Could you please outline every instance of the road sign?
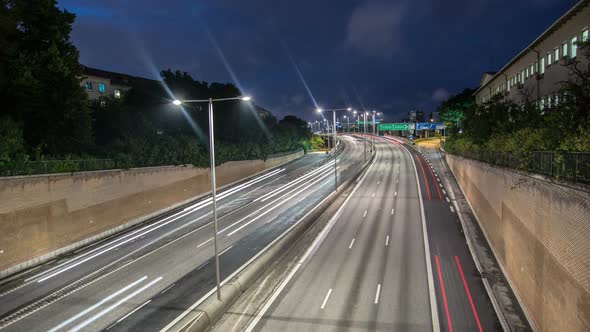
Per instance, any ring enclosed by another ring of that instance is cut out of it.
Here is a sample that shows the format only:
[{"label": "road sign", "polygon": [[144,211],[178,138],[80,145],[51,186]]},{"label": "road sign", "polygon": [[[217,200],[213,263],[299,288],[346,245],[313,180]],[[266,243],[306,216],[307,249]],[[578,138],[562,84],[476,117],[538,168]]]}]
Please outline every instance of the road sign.
[{"label": "road sign", "polygon": [[410,140],[413,140],[414,138],[415,137],[411,134],[409,137]]},{"label": "road sign", "polygon": [[440,122],[426,122],[422,123],[416,123],[417,128],[415,129],[420,130],[429,130],[442,129],[444,128],[444,124]]},{"label": "road sign", "polygon": [[384,123],[378,125],[378,130],[381,131],[393,131],[406,130],[410,130],[410,124],[408,123]]}]

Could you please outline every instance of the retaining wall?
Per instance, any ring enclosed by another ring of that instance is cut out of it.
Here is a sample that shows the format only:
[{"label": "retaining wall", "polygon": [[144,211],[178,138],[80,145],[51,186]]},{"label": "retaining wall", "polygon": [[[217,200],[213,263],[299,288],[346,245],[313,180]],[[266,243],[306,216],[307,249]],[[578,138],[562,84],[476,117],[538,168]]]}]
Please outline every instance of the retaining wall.
[{"label": "retaining wall", "polygon": [[[0,277],[39,263],[130,226],[170,210],[210,191],[209,169],[189,166],[166,166],[119,170],[113,170],[60,174],[11,177],[0,178]],[[222,164],[216,168],[217,183],[220,187],[240,180],[301,157],[304,151],[292,153],[264,160],[233,161]]]},{"label": "retaining wall", "polygon": [[561,185],[542,178],[498,167],[452,155],[446,154],[446,160],[454,174],[478,218],[479,222],[496,254],[537,328],[542,331],[590,331],[590,196],[589,192]]}]

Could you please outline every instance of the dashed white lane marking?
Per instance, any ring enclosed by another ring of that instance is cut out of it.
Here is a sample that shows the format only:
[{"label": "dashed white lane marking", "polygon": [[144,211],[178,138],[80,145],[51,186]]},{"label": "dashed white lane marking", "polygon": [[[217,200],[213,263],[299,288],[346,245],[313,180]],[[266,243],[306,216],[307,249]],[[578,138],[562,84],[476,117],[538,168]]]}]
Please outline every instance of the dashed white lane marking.
[{"label": "dashed white lane marking", "polygon": [[375,197],[375,193],[373,193],[372,195],[373,199]]},{"label": "dashed white lane marking", "polygon": [[225,253],[230,250],[233,246],[234,245],[230,246],[222,251],[222,252],[219,253],[219,255],[221,255]]},{"label": "dashed white lane marking", "polygon": [[399,179],[396,179],[396,183],[399,183]]},{"label": "dashed white lane marking", "polygon": [[213,240],[213,237],[212,237],[198,245],[197,244],[197,248],[199,248],[209,242]]},{"label": "dashed white lane marking", "polygon": [[442,188],[443,187],[441,183],[439,183],[439,186]]},{"label": "dashed white lane marking", "polygon": [[448,194],[446,192],[443,188],[442,190],[443,194],[446,195]]},{"label": "dashed white lane marking", "polygon": [[367,210],[365,210],[363,216],[363,218],[366,217],[367,214]]},{"label": "dashed white lane marking", "polygon": [[378,186],[380,183],[380,179],[377,183]]},{"label": "dashed white lane marking", "polygon": [[397,196],[397,190],[394,194],[394,196]]},{"label": "dashed white lane marking", "polygon": [[322,309],[324,309],[329,298],[331,294],[332,290],[331,288],[330,288],[327,293],[322,303],[321,308]]},{"label": "dashed white lane marking", "polygon": [[389,237],[390,239],[389,235],[387,235],[385,243],[385,246],[388,246],[389,242]]},{"label": "dashed white lane marking", "polygon": [[350,249],[353,247],[355,240],[355,238],[353,238],[349,246],[349,250]]},{"label": "dashed white lane marking", "polygon": [[377,287],[374,303],[374,304],[378,304],[380,295],[381,288],[381,284],[378,284]]},{"label": "dashed white lane marking", "polygon": [[437,175],[437,181],[440,182],[442,181],[438,178],[438,177]]},{"label": "dashed white lane marking", "polygon": [[448,203],[450,203],[450,201],[448,197],[446,195],[445,198]]},{"label": "dashed white lane marking", "polygon": [[453,214],[455,212],[453,207],[451,206],[450,205],[450,209]]},{"label": "dashed white lane marking", "polygon": [[396,209],[392,208],[391,213],[392,216],[394,214],[394,210]]}]

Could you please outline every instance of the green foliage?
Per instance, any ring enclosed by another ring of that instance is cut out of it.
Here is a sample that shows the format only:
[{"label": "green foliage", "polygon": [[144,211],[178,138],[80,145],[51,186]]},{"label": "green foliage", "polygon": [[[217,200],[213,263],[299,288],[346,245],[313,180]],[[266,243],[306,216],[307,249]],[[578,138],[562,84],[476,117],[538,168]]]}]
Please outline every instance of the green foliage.
[{"label": "green foliage", "polygon": [[323,138],[321,136],[317,135],[313,135],[312,139],[311,140],[311,148],[314,150],[319,150],[324,148],[325,147],[325,143]]},{"label": "green foliage", "polygon": [[460,93],[456,95],[452,96],[441,104],[438,108],[439,114],[441,121],[446,122],[452,122],[454,127],[458,127],[463,120],[465,111],[472,107],[475,103],[475,99],[473,95],[475,90],[467,88]]},{"label": "green foliage", "polygon": [[88,108],[86,95],[80,86],[81,70],[78,61],[78,51],[70,41],[69,36],[75,15],[64,10],[59,9],[55,0],[43,0],[37,1],[17,0],[5,1],[2,6],[0,22],[1,29],[9,35],[8,41],[2,40],[3,45],[8,42],[10,49],[2,52],[0,70],[5,71],[10,80],[0,83],[0,95],[3,101],[3,105],[12,118],[23,124],[23,135],[27,145],[33,147],[39,147],[46,153],[58,154],[80,152],[87,148],[92,142],[91,116]]}]

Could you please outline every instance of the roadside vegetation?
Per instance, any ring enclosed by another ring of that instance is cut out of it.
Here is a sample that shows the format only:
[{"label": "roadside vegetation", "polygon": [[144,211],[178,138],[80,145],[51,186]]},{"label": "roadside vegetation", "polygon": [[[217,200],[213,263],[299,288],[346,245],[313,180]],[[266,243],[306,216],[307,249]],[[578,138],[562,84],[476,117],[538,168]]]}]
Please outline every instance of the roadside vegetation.
[{"label": "roadside vegetation", "polygon": [[[203,166],[209,165],[207,147],[207,105],[184,105],[182,109],[170,104],[172,98],[167,91],[172,91],[174,97],[184,99],[202,99],[240,96],[242,92],[232,84],[199,81],[182,71],[165,70],[160,73],[163,83],[142,79],[119,99],[105,97],[95,101],[89,100],[80,83],[83,78],[78,51],[69,38],[75,15],[59,8],[55,0],[28,1],[24,0],[5,0],[0,7],[0,96],[3,105],[0,115],[0,176],[35,173],[40,163],[47,172],[66,172],[87,169],[86,165],[104,166],[109,168],[188,164]],[[278,121],[271,113],[253,104],[238,101],[215,103],[216,162],[221,163],[232,160],[264,159],[273,154],[301,149],[308,150],[323,143],[313,138],[306,122],[294,116],[288,116]]]},{"label": "roadside vegetation", "polygon": [[[590,152],[590,65],[583,65],[578,61],[570,65],[570,78],[561,86],[557,103],[541,108],[537,101],[529,99],[520,105],[507,100],[503,94],[498,94],[482,105],[475,105],[473,90],[468,89],[456,96],[452,96],[439,107],[440,115],[443,120],[452,123],[449,137],[445,143],[445,149],[453,153],[464,154],[468,152],[475,153],[479,151],[524,154],[534,151],[552,151],[557,153],[572,152]],[[579,55],[590,61],[590,42],[578,43]]]}]

